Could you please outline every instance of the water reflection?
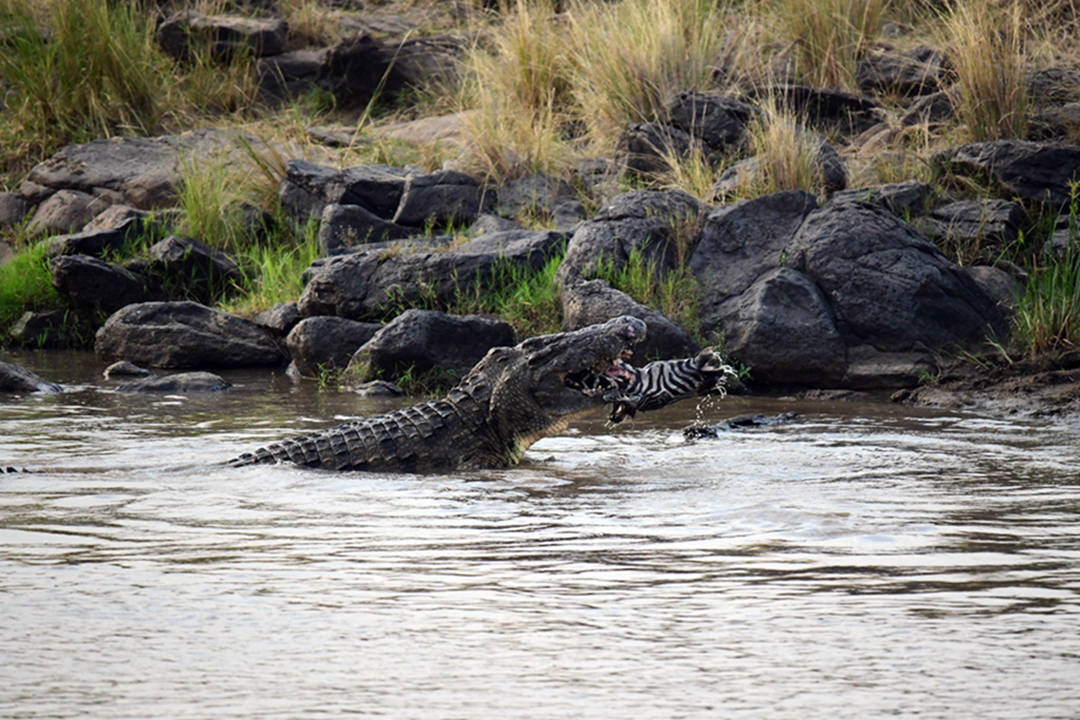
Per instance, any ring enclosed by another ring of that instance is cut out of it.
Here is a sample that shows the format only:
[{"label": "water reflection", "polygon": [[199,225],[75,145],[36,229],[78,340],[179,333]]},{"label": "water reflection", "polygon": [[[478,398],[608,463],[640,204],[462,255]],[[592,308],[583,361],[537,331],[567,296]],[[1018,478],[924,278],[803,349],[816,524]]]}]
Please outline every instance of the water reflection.
[{"label": "water reflection", "polygon": [[233,374],[234,391],[213,398],[132,396],[102,391],[85,358],[66,382],[78,388],[61,396],[23,398],[0,406],[0,461],[49,471],[0,477],[0,639],[9,660],[0,671],[0,717],[224,717],[382,714],[394,717],[873,717],[889,714],[996,718],[1073,716],[1080,700],[1074,679],[1080,648],[1080,532],[1076,527],[1079,472],[1075,426],[950,414],[915,414],[889,405],[853,406],[736,399],[706,411],[706,420],[747,412],[798,411],[794,421],[687,443],[681,433],[694,409],[676,408],[612,430],[597,419],[537,445],[521,467],[500,471],[422,476],[322,472],[283,467],[223,468],[220,461],[279,436],[386,408],[345,394],[302,391],[268,374]]}]

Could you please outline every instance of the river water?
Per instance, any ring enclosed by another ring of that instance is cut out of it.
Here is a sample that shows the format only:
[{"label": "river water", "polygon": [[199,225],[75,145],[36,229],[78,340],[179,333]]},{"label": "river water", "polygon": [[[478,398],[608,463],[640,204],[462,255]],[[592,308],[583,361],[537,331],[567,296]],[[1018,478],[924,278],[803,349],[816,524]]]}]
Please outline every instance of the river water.
[{"label": "river water", "polygon": [[[276,466],[230,469],[216,463],[267,441],[391,407],[262,372],[225,374],[236,386],[226,394],[198,396],[128,395],[102,388],[101,364],[84,354],[17,354],[13,359],[70,388],[64,394],[0,397],[0,463],[42,469],[37,473],[0,475],[0,714],[4,718],[272,718],[374,716],[397,718],[877,718],[1080,718],[1080,424],[922,411],[885,404],[835,404],[735,397],[698,410],[689,402],[611,429],[591,420],[535,445],[522,466],[507,470],[423,476],[331,472]],[[798,413],[789,421],[688,443],[680,432],[698,413],[709,423],[744,413]]]}]

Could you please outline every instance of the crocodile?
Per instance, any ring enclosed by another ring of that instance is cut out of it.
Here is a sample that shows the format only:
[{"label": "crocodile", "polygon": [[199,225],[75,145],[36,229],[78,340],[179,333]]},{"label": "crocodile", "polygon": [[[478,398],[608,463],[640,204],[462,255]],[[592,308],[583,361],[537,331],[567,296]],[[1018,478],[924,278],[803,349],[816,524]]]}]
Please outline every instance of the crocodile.
[{"label": "crocodile", "polygon": [[289,463],[338,470],[352,469],[415,472],[512,466],[520,462],[525,451],[540,438],[563,431],[573,418],[613,402],[619,411],[617,420],[632,415],[635,409],[651,409],[720,387],[727,375],[711,362],[700,363],[701,378],[689,393],[660,395],[640,388],[642,375],[625,361],[630,351],[646,334],[645,322],[630,316],[622,316],[577,330],[530,338],[512,347],[495,347],[443,397],[374,417],[362,419],[277,442],[231,459],[228,464],[235,467],[264,463]]}]

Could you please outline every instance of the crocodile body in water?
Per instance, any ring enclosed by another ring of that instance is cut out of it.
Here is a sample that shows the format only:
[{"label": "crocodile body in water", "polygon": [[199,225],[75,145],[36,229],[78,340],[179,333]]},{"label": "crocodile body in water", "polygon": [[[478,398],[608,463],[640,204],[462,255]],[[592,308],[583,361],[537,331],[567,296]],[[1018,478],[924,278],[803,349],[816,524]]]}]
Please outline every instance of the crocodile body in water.
[{"label": "crocodile body in water", "polygon": [[[632,347],[644,338],[646,325],[636,317],[624,316],[574,331],[530,338],[512,347],[493,348],[444,398],[278,442],[229,460],[231,466],[284,462],[324,468],[421,472],[452,469],[511,466],[519,462],[527,448],[544,436],[562,431],[573,417],[612,402],[612,420],[618,421],[639,409],[653,409],[690,396],[721,390],[733,373],[712,350],[705,350],[695,359],[652,363],[638,371],[623,360]],[[679,378],[679,382],[665,384],[663,377]]]}]

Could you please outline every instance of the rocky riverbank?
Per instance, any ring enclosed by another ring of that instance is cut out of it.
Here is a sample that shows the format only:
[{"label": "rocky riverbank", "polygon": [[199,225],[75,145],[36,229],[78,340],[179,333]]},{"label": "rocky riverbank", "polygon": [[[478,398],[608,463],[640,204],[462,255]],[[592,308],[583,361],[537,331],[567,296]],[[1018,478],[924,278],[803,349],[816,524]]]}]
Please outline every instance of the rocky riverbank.
[{"label": "rocky riverbank", "polygon": [[[291,148],[237,130],[205,129],[151,137],[126,135],[70,145],[38,164],[0,198],[0,228],[18,228],[15,251],[43,243],[50,277],[64,308],[25,312],[5,333],[9,345],[90,346],[103,358],[156,368],[196,370],[244,366],[285,367],[298,379],[344,373],[354,384],[427,371],[454,377],[492,348],[521,340],[506,319],[462,312],[462,300],[547,276],[560,328],[571,329],[628,313],[646,320],[649,334],[639,358],[683,357],[712,342],[748,371],[748,387],[765,390],[818,388],[897,391],[896,400],[926,404],[983,404],[1029,412],[1076,409],[1074,366],[1062,355],[1000,369],[1001,362],[958,372],[955,359],[1009,345],[1013,312],[1029,273],[1009,258],[1052,258],[1071,253],[1073,192],[1080,173],[1073,112],[1080,101],[1080,71],[1066,66],[1031,71],[1036,121],[1028,138],[961,143],[932,153],[929,175],[868,185],[853,167],[908,127],[938,128],[954,122],[947,52],[890,50],[885,44],[861,60],[858,93],[785,81],[708,93],[684,87],[652,122],[629,122],[608,156],[575,163],[562,176],[535,172],[505,178],[481,174],[452,159],[438,169],[382,162],[346,163],[336,149],[356,128],[310,128],[323,159],[289,154]],[[461,75],[462,38],[438,36],[392,43],[361,27],[329,47],[288,50],[283,20],[271,17],[208,16],[186,11],[163,18],[156,30],[164,51],[182,61],[187,46],[177,38],[203,34],[222,58],[242,48],[255,54],[263,94],[278,100],[317,90],[332,93],[342,108],[355,108],[382,91],[399,94],[425,77]],[[244,206],[239,213],[250,237],[273,237],[276,225],[310,229],[320,256],[306,269],[298,296],[246,318],[215,307],[223,295],[254,274],[243,258],[222,249],[218,238],[185,236],[184,185],[200,166],[243,167],[271,153],[281,160],[272,207]],[[817,186],[745,195],[769,160],[751,142],[752,125],[778,97],[814,139]],[[673,162],[672,155],[714,158],[716,180],[704,197],[649,182]],[[688,311],[680,315],[632,292],[628,276],[669,291]],[[461,114],[443,117],[450,143],[462,143]],[[389,128],[398,138],[421,133],[429,119]]]}]

